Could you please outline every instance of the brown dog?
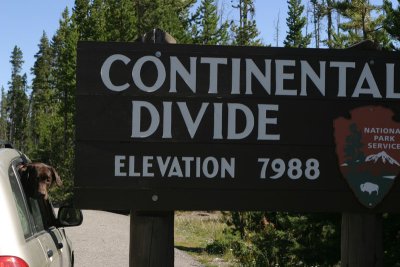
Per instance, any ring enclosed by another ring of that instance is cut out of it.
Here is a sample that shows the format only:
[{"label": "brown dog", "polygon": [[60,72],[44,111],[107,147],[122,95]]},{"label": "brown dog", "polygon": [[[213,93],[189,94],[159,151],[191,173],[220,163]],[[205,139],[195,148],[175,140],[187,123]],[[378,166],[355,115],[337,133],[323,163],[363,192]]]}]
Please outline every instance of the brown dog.
[{"label": "brown dog", "polygon": [[63,185],[60,177],[54,168],[50,166],[43,163],[28,163],[20,165],[18,171],[21,177],[21,182],[26,194],[31,197],[35,197],[39,195],[43,195],[43,197],[46,201],[48,198],[48,190],[54,183],[59,186]]}]

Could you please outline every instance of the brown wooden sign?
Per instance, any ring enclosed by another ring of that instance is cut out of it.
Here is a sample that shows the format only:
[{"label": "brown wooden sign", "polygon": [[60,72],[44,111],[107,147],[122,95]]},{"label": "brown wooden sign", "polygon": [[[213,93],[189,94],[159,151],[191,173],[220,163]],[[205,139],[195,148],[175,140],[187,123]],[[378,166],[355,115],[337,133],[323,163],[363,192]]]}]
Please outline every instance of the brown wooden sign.
[{"label": "brown wooden sign", "polygon": [[[391,52],[243,47],[80,42],[78,46],[76,138],[76,166],[75,189],[76,204],[84,208],[155,210],[192,210],[196,209],[322,211],[400,211],[400,186],[397,181],[400,170],[400,54]],[[368,120],[358,119],[366,115]]]}]

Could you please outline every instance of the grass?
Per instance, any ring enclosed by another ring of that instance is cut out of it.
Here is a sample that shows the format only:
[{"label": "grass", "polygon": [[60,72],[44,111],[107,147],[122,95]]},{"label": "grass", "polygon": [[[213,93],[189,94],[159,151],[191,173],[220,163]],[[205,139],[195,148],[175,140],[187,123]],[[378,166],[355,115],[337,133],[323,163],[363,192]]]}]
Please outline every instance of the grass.
[{"label": "grass", "polygon": [[223,238],[223,232],[227,225],[223,221],[223,216],[221,212],[175,212],[175,247],[179,249],[187,252],[204,265],[209,267],[216,266],[235,266],[234,261],[235,263],[234,257],[230,251],[227,252],[221,255],[209,254],[206,250],[207,245],[211,244],[214,240]]}]

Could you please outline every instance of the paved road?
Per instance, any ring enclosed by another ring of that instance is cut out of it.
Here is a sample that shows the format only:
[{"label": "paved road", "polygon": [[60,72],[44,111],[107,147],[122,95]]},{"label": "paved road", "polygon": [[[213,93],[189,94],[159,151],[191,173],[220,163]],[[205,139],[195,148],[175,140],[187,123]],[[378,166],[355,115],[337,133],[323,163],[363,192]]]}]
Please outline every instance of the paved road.
[{"label": "paved road", "polygon": [[[82,225],[78,227],[65,228],[67,233],[72,242],[75,252],[75,267],[101,267],[105,266],[122,267],[128,267],[129,259],[129,216],[99,211],[83,210],[84,220]],[[193,266],[198,267],[202,266],[186,253],[175,249],[175,267],[188,267]]]}]

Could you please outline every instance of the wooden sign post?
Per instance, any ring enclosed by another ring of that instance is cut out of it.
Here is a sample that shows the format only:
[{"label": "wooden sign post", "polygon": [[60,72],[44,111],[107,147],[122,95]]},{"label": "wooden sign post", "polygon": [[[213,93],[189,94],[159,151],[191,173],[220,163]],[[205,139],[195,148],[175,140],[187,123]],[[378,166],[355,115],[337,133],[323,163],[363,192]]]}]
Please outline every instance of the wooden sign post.
[{"label": "wooden sign post", "polygon": [[[129,267],[170,267],[174,266],[174,211],[155,212],[151,212],[131,210],[130,215],[130,237],[129,260]],[[152,31],[147,33],[138,40],[137,41],[144,43],[157,43],[161,44],[166,43],[172,44],[176,43],[175,39],[167,33],[159,29],[155,29]],[[153,197],[155,201],[158,196],[154,195]]]},{"label": "wooden sign post", "polygon": [[[341,267],[379,267],[383,266],[383,260],[382,219],[382,213],[342,213],[341,238]],[[356,50],[372,51],[377,49],[372,41],[364,41],[350,48]]]},{"label": "wooden sign post", "polygon": [[344,213],[342,215],[341,240],[341,267],[378,267],[383,266],[382,225],[382,214],[368,214]]},{"label": "wooden sign post", "polygon": [[170,211],[162,212],[145,212],[131,211],[130,228],[129,265],[131,267],[137,267],[141,266],[150,267],[170,267],[174,266],[174,212]]}]

